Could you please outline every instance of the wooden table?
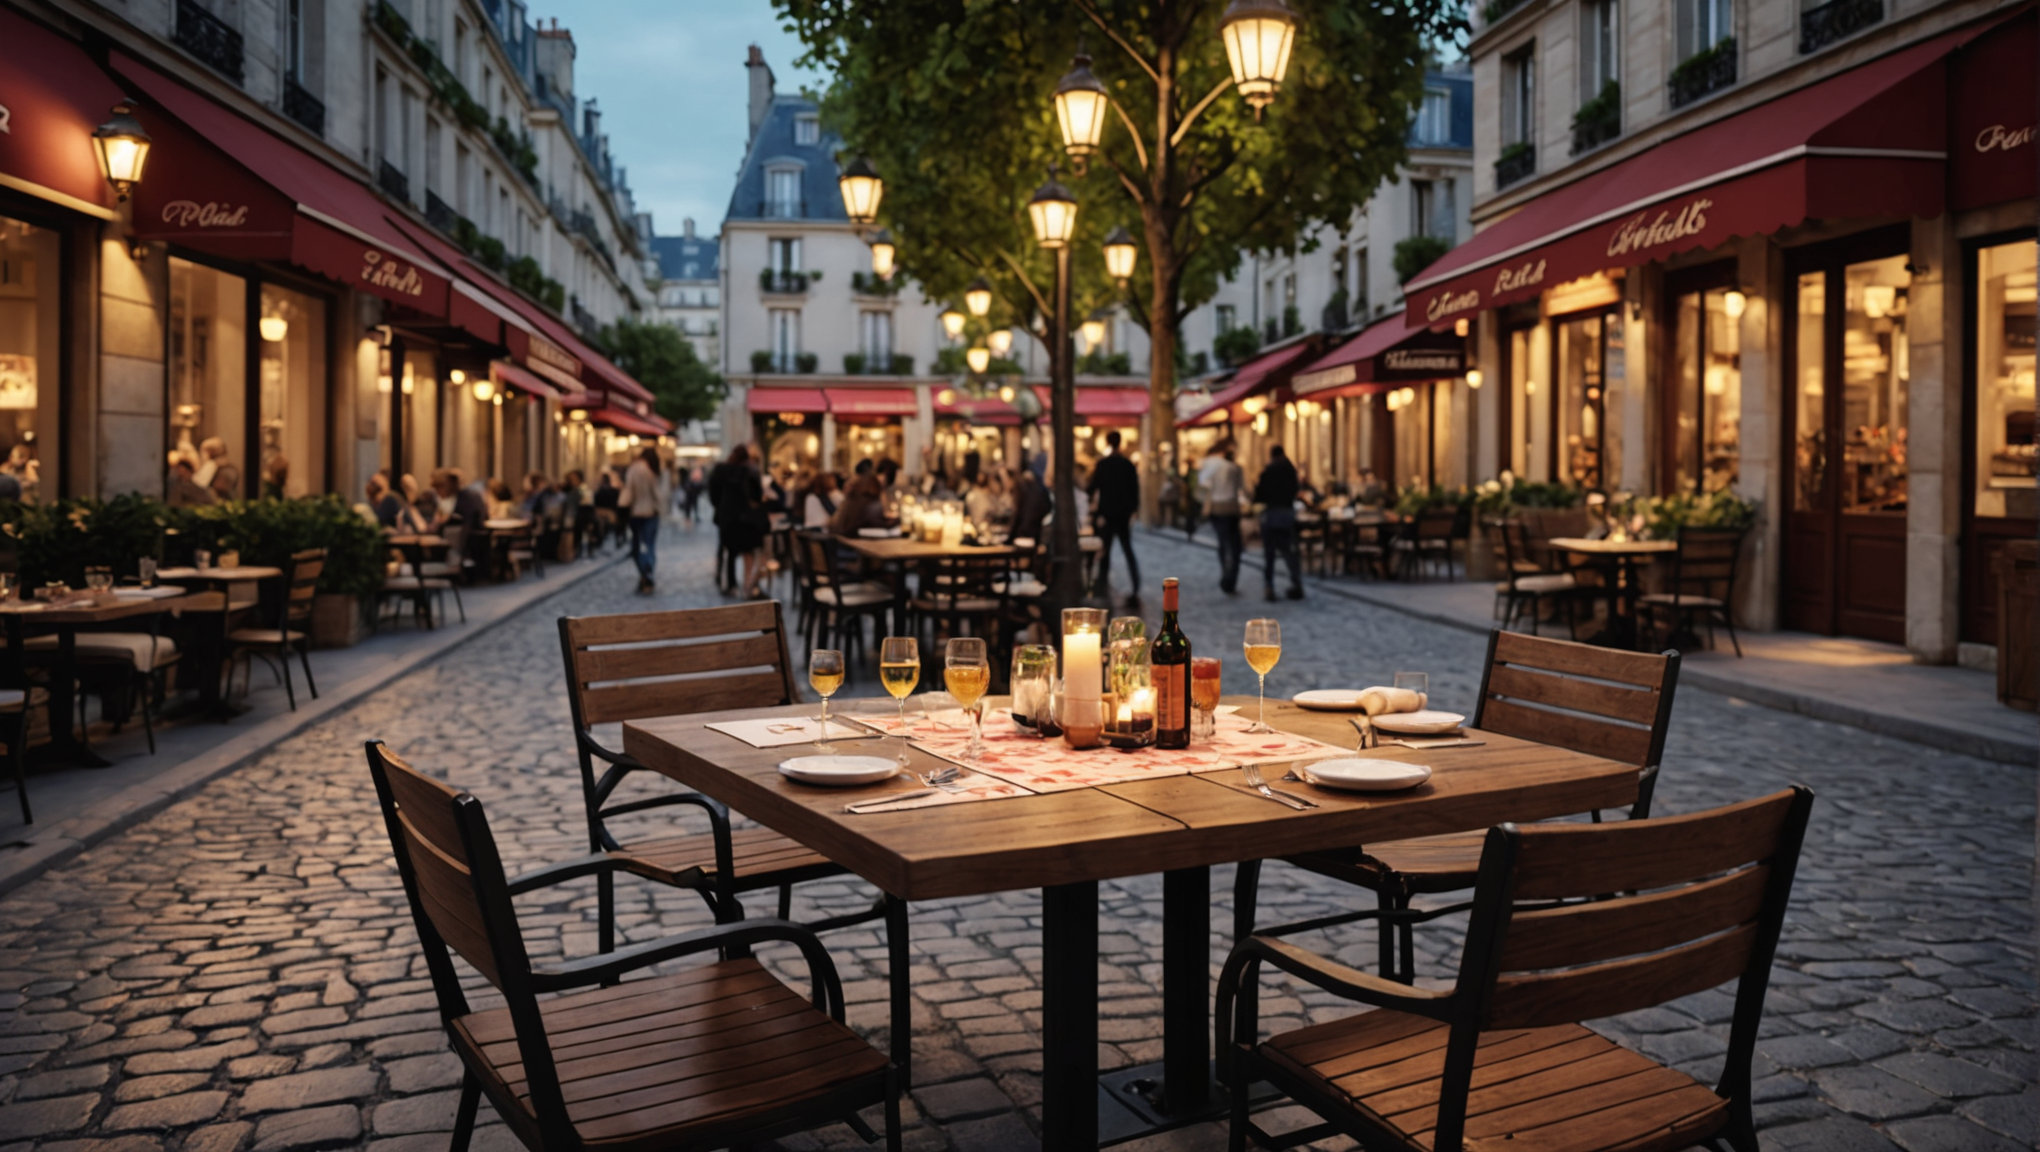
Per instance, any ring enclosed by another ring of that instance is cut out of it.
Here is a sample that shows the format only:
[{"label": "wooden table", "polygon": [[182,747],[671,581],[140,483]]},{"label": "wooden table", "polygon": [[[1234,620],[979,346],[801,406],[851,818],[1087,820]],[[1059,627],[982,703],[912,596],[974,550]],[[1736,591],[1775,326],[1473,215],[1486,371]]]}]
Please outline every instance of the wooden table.
[{"label": "wooden table", "polygon": [[1637,566],[1639,560],[1677,551],[1676,541],[1641,539],[1620,540],[1561,537],[1548,540],[1549,548],[1591,557],[1610,567],[1613,580],[1609,590],[1610,617],[1608,627],[1588,641],[1607,646],[1633,649],[1637,646],[1636,601],[1640,587]]},{"label": "wooden table", "polygon": [[[879,787],[837,791],[792,783],[775,766],[801,749],[758,749],[704,726],[729,719],[801,715],[806,709],[790,706],[648,720],[624,725],[624,748],[643,763],[834,859],[896,898],[912,901],[1040,887],[1043,892],[1043,1148],[1063,1150],[1096,1147],[1100,1137],[1096,980],[1099,880],[1158,872],[1164,873],[1164,1115],[1106,1118],[1108,1139],[1210,1115],[1210,866],[1357,844],[1478,829],[1505,821],[1529,821],[1633,803],[1639,775],[1635,767],[1489,733],[1481,747],[1416,752],[1390,748],[1373,754],[1431,764],[1432,781],[1406,793],[1364,795],[1293,786],[1322,805],[1300,813],[1247,791],[1237,772],[1172,777],[1064,792],[869,815],[845,815],[844,802],[919,786],[905,777]],[[1309,713],[1290,703],[1270,701],[1268,719],[1279,728],[1348,748],[1354,739],[1346,714]],[[911,1052],[906,1003],[894,989],[894,1058],[905,1070]],[[893,964],[905,962],[904,929],[891,942]],[[944,763],[915,749],[915,771]]]},{"label": "wooden table", "polygon": [[837,536],[837,544],[885,567],[894,592],[893,617],[893,635],[909,635],[907,583],[905,569],[910,563],[947,558],[1009,557],[1021,555],[1028,551],[1009,544],[948,546],[938,543],[928,543],[912,537],[872,538],[857,536]]},{"label": "wooden table", "polygon": [[94,753],[76,732],[75,652],[77,632],[82,628],[169,612],[225,612],[227,599],[219,592],[204,592],[157,598],[124,598],[112,604],[34,610],[27,602],[11,601],[0,607],[12,651],[24,655],[28,632],[55,632],[57,640],[49,688],[50,742],[34,751],[35,761],[107,767],[112,763]]},{"label": "wooden table", "polygon": [[249,707],[236,705],[228,700],[221,684],[227,652],[227,634],[231,630],[233,613],[256,606],[260,600],[259,586],[263,581],[283,579],[284,571],[276,567],[246,565],[233,568],[174,568],[158,570],[157,578],[168,583],[218,589],[225,597],[218,628],[206,638],[206,648],[197,658],[199,699],[194,709],[172,716],[177,719],[190,714],[204,714],[225,722],[248,711]]}]

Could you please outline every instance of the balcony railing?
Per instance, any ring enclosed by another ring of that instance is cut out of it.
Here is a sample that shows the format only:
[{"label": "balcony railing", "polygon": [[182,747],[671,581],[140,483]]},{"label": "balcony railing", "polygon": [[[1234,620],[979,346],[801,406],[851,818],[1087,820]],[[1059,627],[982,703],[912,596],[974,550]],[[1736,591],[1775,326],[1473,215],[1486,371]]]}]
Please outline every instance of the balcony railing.
[{"label": "balcony railing", "polygon": [[211,68],[239,84],[243,82],[243,38],[241,33],[193,0],[177,0],[174,42]]},{"label": "balcony railing", "polygon": [[760,281],[761,291],[770,294],[796,294],[805,293],[809,286],[809,276],[804,272],[787,271],[768,269],[761,272]]},{"label": "balcony railing", "polygon": [[426,199],[425,214],[428,224],[451,236],[455,231],[459,214],[435,193],[428,189]]},{"label": "balcony railing", "polygon": [[286,115],[314,134],[323,136],[326,113],[325,104],[301,85],[295,77],[285,76],[281,108]]},{"label": "balcony railing", "polygon": [[1799,51],[1803,54],[1810,54],[1877,24],[1884,18],[1883,0],[1831,0],[1831,2],[1808,9],[1801,14]]},{"label": "balcony railing", "polygon": [[1736,40],[1728,38],[1674,67],[1668,81],[1670,107],[1682,107],[1713,93],[1733,86],[1737,80]]},{"label": "balcony railing", "polygon": [[1530,176],[1536,171],[1535,145],[1525,142],[1507,146],[1495,164],[1496,185],[1499,190]]},{"label": "balcony railing", "polygon": [[807,214],[805,201],[771,200],[760,200],[759,216],[774,219],[795,219],[806,218]]},{"label": "balcony railing", "polygon": [[405,173],[393,166],[386,158],[379,162],[378,175],[378,184],[383,191],[394,199],[407,202],[410,198],[408,188],[408,179]]}]

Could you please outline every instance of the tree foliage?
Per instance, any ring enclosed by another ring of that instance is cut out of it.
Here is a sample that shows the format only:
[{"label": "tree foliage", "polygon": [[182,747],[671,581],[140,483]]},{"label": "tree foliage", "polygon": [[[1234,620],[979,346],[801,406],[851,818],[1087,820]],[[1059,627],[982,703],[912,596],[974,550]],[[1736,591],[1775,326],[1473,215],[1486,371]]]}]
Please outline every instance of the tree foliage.
[{"label": "tree foliage", "polygon": [[625,319],[603,330],[603,339],[617,365],[653,392],[655,409],[661,417],[678,422],[705,420],[714,416],[728,389],[723,378],[698,357],[691,343],[675,328],[666,324]]}]

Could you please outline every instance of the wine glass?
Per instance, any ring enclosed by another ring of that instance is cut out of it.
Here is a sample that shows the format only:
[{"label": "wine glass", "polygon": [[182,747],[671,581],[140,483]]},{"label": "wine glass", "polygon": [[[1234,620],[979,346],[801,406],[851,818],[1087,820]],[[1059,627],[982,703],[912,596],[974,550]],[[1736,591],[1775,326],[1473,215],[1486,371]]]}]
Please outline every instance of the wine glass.
[{"label": "wine glass", "polygon": [[828,703],[831,696],[840,689],[845,679],[845,666],[842,651],[817,649],[812,651],[809,666],[809,684],[821,696],[822,704],[819,733],[814,743],[818,751],[825,753],[832,752],[834,747],[828,742]]},{"label": "wine glass", "polygon": [[0,602],[15,600],[19,592],[18,573],[10,571],[0,571]]},{"label": "wine glass", "polygon": [[965,762],[974,767],[984,752],[981,718],[981,700],[989,686],[989,669],[984,640],[973,637],[956,637],[947,641],[945,679],[947,689],[970,716],[971,738],[965,752]]},{"label": "wine glass", "polygon": [[85,569],[85,582],[88,589],[95,592],[103,592],[113,587],[113,577],[111,568],[101,566],[92,566]]},{"label": "wine glass", "polygon": [[1276,619],[1251,619],[1245,624],[1244,645],[1245,660],[1258,676],[1260,697],[1259,719],[1245,731],[1252,734],[1264,734],[1276,731],[1265,722],[1265,676],[1276,666],[1281,654],[1281,639],[1280,624]]},{"label": "wine glass", "polygon": [[1209,742],[1215,735],[1215,713],[1222,696],[1222,661],[1216,657],[1193,657],[1191,664],[1191,701],[1193,709],[1192,741]]},{"label": "wine glass", "polygon": [[898,704],[900,727],[900,746],[899,759],[902,764],[907,763],[908,723],[906,716],[906,700],[918,683],[921,667],[916,638],[889,636],[882,640],[880,656],[881,681],[887,692],[895,698]]},{"label": "wine glass", "polygon": [[1428,706],[1428,674],[1421,672],[1398,672],[1394,674],[1393,686],[1398,689],[1406,689],[1419,695],[1418,709],[1422,709]]}]

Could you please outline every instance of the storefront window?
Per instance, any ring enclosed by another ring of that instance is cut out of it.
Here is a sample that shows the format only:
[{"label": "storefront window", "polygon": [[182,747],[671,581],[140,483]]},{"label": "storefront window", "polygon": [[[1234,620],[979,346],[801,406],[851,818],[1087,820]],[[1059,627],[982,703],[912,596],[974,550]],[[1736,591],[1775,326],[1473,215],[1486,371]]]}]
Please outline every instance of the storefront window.
[{"label": "storefront window", "polygon": [[1739,316],[1741,297],[1726,288],[1679,295],[1676,305],[1675,386],[1676,402],[1671,433],[1675,491],[1711,492],[1732,486],[1739,476],[1741,389],[1739,346]]},{"label": "storefront window", "polygon": [[1539,400],[1537,338],[1541,328],[1525,327],[1509,331],[1510,442],[1509,467],[1515,476],[1539,482],[1548,480],[1549,440],[1549,403]]},{"label": "storefront window", "polygon": [[222,499],[238,497],[246,491],[242,470],[245,461],[238,450],[246,446],[247,348],[247,283],[242,277],[173,257],[170,261],[170,347],[171,453],[191,459],[197,471],[195,479]]},{"label": "storefront window", "polygon": [[54,431],[59,340],[60,246],[58,233],[0,216],[0,473],[12,477],[21,489],[20,498],[32,503],[44,495],[54,495],[56,476],[51,474],[49,491],[44,491],[38,455],[42,444],[55,442],[39,434],[45,430]]},{"label": "storefront window", "polygon": [[259,492],[265,495],[301,496],[318,489],[324,472],[324,401],[326,393],[326,349],[325,310],[317,299],[273,284],[261,287],[260,337]]},{"label": "storefront window", "polygon": [[1614,312],[1566,321],[1557,326],[1559,383],[1556,400],[1559,435],[1558,478],[1592,489],[1604,488],[1603,463],[1606,364],[1611,355],[1621,355],[1622,330]]},{"label": "storefront window", "polygon": [[1816,272],[1799,275],[1797,285],[1796,343],[1797,395],[1795,406],[1794,510],[1819,511],[1825,507],[1823,499],[1827,462],[1824,374],[1823,368],[1826,273]]},{"label": "storefront window", "polygon": [[1977,325],[1975,351],[1976,401],[1976,516],[2030,518],[2040,514],[2040,501],[2036,501],[2035,381],[2036,361],[2036,249],[2029,240],[1984,249],[1978,253],[1975,293]]},{"label": "storefront window", "polygon": [[1847,266],[1845,273],[1846,308],[1843,329],[1842,370],[1844,389],[1841,427],[1845,441],[1842,507],[1843,513],[1902,513],[1907,503],[1907,441],[1909,354],[1905,325],[1910,279],[1904,255]]},{"label": "storefront window", "polygon": [[903,427],[898,423],[861,425],[849,423],[839,419],[837,423],[834,468],[843,476],[851,475],[859,462],[868,459],[876,461],[888,459],[898,462],[904,461]]}]

